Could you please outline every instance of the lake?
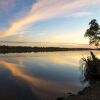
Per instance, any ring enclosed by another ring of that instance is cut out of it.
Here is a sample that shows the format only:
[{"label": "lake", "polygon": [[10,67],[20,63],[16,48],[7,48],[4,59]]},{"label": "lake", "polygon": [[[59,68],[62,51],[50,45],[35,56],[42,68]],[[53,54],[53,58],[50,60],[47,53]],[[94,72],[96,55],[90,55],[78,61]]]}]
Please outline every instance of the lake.
[{"label": "lake", "polygon": [[[50,52],[30,53],[17,53],[11,54],[13,53],[7,54],[0,54],[0,100],[56,100],[56,98],[64,96],[66,96],[70,93],[74,93],[75,94],[79,92],[81,90],[88,85],[88,82],[83,84],[82,82],[81,82],[83,78],[80,68],[80,60],[82,57],[86,57],[89,55],[89,51],[68,51],[64,52]],[[95,53],[99,58],[100,56],[100,55],[99,51],[94,51],[94,55]]]}]

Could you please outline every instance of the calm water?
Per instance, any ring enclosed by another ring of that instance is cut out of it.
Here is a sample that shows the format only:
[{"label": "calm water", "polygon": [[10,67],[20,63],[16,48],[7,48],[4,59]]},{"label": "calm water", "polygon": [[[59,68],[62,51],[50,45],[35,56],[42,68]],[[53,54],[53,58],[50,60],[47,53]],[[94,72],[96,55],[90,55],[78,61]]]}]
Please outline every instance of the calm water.
[{"label": "calm water", "polygon": [[[80,59],[89,55],[89,51],[80,51],[82,52],[76,51],[72,51],[74,52],[55,52],[39,53],[35,53],[9,54],[0,54],[0,100],[56,100],[56,98],[63,96],[67,96],[69,92],[70,93],[76,93],[84,88],[87,84],[83,84],[80,82],[82,77],[82,75],[80,69]],[[95,52],[93,52],[99,56],[100,53],[96,51]]]}]

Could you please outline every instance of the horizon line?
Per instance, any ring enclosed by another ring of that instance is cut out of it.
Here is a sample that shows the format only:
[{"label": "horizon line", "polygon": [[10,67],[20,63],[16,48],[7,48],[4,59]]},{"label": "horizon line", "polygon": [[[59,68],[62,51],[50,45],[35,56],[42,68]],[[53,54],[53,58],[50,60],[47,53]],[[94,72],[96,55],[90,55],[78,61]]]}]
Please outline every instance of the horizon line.
[{"label": "horizon line", "polygon": [[88,44],[87,44],[83,43],[85,44],[77,43],[66,43],[68,42],[64,43],[66,42],[62,43],[64,42],[59,43],[55,42],[56,43],[52,42],[39,42],[31,41],[33,42],[23,41],[0,41],[2,43],[44,43],[57,44],[73,44],[77,45],[75,44],[80,45],[90,45]]}]

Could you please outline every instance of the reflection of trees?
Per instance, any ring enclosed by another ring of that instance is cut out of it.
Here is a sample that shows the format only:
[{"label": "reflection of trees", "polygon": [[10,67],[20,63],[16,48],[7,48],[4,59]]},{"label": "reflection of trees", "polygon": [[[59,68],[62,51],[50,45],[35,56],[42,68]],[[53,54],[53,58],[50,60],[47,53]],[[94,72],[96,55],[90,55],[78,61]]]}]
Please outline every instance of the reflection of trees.
[{"label": "reflection of trees", "polygon": [[81,67],[82,75],[83,75],[85,79],[82,81],[87,81],[91,84],[90,85],[99,80],[100,80],[100,59],[99,59],[95,56],[93,52],[90,52],[91,55],[86,58],[82,58],[81,61]]}]

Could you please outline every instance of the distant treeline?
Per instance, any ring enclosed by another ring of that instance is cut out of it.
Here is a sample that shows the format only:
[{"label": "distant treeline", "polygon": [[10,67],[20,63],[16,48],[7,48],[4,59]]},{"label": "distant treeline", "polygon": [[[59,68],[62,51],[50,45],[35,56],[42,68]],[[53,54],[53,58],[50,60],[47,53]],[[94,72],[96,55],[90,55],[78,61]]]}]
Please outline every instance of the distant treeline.
[{"label": "distant treeline", "polygon": [[98,47],[98,49],[84,48],[70,48],[56,47],[37,47],[23,46],[8,46],[2,45],[4,46],[0,46],[0,53],[17,53],[30,52],[48,52],[61,51],[72,51],[85,50],[100,50]]}]

